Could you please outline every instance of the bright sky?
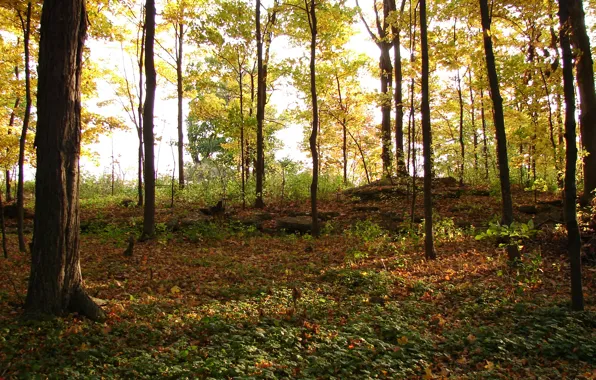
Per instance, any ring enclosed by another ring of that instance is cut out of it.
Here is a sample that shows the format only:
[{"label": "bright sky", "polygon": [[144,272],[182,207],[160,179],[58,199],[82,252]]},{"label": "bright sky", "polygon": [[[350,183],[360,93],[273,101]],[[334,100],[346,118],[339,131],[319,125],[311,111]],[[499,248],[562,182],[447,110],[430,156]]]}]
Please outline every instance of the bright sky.
[{"label": "bright sky", "polygon": [[[91,151],[96,153],[93,158],[81,157],[81,171],[96,174],[111,173],[112,149],[115,159],[118,163],[116,170],[126,180],[134,180],[137,170],[137,158],[138,140],[135,128],[119,103],[101,109],[101,114],[108,114],[120,116],[131,128],[127,131],[114,132],[112,136],[102,136],[99,142],[88,147]],[[155,134],[162,139],[156,143],[156,168],[159,176],[166,173],[171,174],[177,162],[177,155],[171,151],[177,148],[171,146],[169,142],[177,140],[177,99],[166,99],[176,92],[173,85],[165,83],[158,78],[155,112]],[[283,143],[283,148],[276,152],[276,158],[288,157],[297,160],[307,161],[307,155],[301,151],[299,145],[302,140],[304,126],[292,125],[278,132],[277,136]],[[116,43],[107,44],[102,41],[88,41],[92,59],[100,61],[108,67],[115,67],[123,70],[123,61],[130,62],[130,56],[123,59],[120,45]],[[350,43],[350,48],[366,53],[374,60],[378,59],[379,51],[376,45],[372,42],[363,26],[359,22],[356,27],[358,31]],[[279,58],[304,55],[303,50],[296,48],[289,48],[284,38],[279,38],[273,41],[272,51]],[[293,88],[280,88],[278,93],[270,98],[279,111],[285,109],[289,103],[289,99],[297,99]],[[101,100],[113,98],[115,92],[113,86],[106,82],[99,82],[98,88]],[[378,89],[378,81],[371,78],[371,89]],[[188,99],[186,99],[184,113],[188,114]],[[190,161],[190,156],[186,155],[185,160]],[[126,71],[131,75],[129,66]]]}]

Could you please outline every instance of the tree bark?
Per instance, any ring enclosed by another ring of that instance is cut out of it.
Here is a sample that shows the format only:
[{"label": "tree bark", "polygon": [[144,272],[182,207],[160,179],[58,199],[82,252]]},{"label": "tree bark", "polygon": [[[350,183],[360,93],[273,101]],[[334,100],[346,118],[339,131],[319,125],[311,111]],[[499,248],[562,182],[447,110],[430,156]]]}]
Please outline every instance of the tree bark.
[{"label": "tree bark", "polygon": [[421,91],[422,95],[421,104],[421,116],[423,139],[424,171],[424,204],[425,226],[425,257],[428,259],[436,259],[436,253],[434,248],[433,233],[432,194],[432,141],[430,111],[429,98],[429,60],[427,30],[426,0],[420,0],[420,19],[421,41],[422,70],[421,77]]},{"label": "tree bark", "polygon": [[[402,90],[403,84],[403,77],[401,57],[401,45],[400,34],[401,30],[392,24],[394,59],[394,67],[395,87],[394,92],[395,114],[395,130],[396,152],[396,169],[397,175],[407,175],[407,169],[404,157],[404,142],[403,121],[404,117],[403,96]],[[399,12],[400,16],[403,14],[405,6],[405,0],[402,0]],[[395,0],[392,0],[392,10],[397,12]]]},{"label": "tree bark", "polygon": [[24,20],[19,10],[19,16],[21,23],[24,39],[25,79],[25,112],[23,120],[23,124],[19,144],[19,154],[18,163],[19,173],[17,187],[17,221],[19,248],[20,252],[26,252],[27,248],[24,237],[24,163],[26,144],[26,138],[29,126],[32,102],[31,97],[31,79],[29,59],[30,59],[30,48],[29,44],[31,32],[31,21],[32,3],[28,2],[26,15]]},{"label": "tree bark", "polygon": [[[138,186],[137,190],[138,194],[138,200],[137,204],[140,208],[144,205],[143,182],[144,151],[143,150],[143,125],[144,127],[143,118],[144,109],[143,94],[143,86],[144,88],[143,79],[144,62],[145,46],[145,37],[146,27],[144,21],[142,21],[141,30],[141,38],[138,42],[137,52],[138,56],[139,84],[139,102],[137,110],[138,116],[138,127],[137,129],[139,141],[138,154]],[[142,6],[141,13],[141,21],[146,13]]]},{"label": "tree bark", "polygon": [[316,83],[316,57],[317,31],[317,22],[315,4],[315,0],[310,0],[310,4],[305,0],[305,6],[308,12],[308,17],[311,35],[310,56],[310,84],[313,120],[311,133],[309,141],[312,158],[313,168],[313,176],[310,189],[311,197],[312,235],[316,237],[319,236],[319,228],[317,202],[319,168],[319,160],[317,146],[317,139],[319,124],[319,118]]},{"label": "tree bark", "polygon": [[146,0],[145,15],[146,19],[145,23],[146,31],[145,56],[146,96],[144,107],[144,125],[143,132],[145,156],[144,165],[145,199],[142,240],[153,238],[155,234],[155,179],[154,156],[154,137],[153,133],[154,125],[154,110],[156,86],[156,74],[154,61],[155,17],[156,12],[154,0]]},{"label": "tree bark", "polygon": [[[480,0],[481,17],[483,30],[483,36],[487,69],[494,114],[493,114],[496,133],[497,153],[502,199],[502,215],[501,224],[509,226],[513,221],[513,209],[510,184],[506,135],[505,130],[503,107],[503,101],[500,93],[498,77],[495,62],[490,29],[491,23],[487,0]],[[519,252],[516,247],[511,246],[508,250],[508,255],[511,262],[519,258]]]},{"label": "tree bark", "polygon": [[84,291],[80,267],[79,232],[79,163],[81,128],[81,79],[83,48],[86,35],[86,13],[84,0],[44,0],[42,13],[38,71],[39,75],[37,108],[38,118],[36,139],[37,157],[35,215],[31,270],[25,307],[26,315],[33,317],[41,315],[61,315],[68,311],[75,312],[95,320],[104,319],[104,313]]},{"label": "tree bark", "polygon": [[264,141],[263,130],[266,95],[266,90],[264,81],[263,58],[263,44],[261,28],[261,14],[260,10],[261,6],[261,0],[256,0],[256,28],[257,50],[257,136],[257,147],[256,172],[256,194],[255,207],[260,208],[264,208],[263,193],[264,169]]},{"label": "tree bark", "polygon": [[[8,135],[12,134],[12,129],[14,125],[16,114],[18,108],[20,103],[20,97],[17,97],[12,111],[11,112],[9,120],[9,124]],[[6,177],[6,202],[12,202],[11,176],[11,172],[7,169],[5,173]],[[15,73],[18,81],[18,67],[15,67]],[[8,147],[6,150],[8,154],[10,149]]]},{"label": "tree bark", "polygon": [[575,98],[573,78],[573,65],[569,33],[573,30],[574,35],[576,30],[571,20],[573,11],[570,7],[576,1],[559,0],[560,34],[560,43],[563,54],[563,73],[565,108],[566,169],[565,174],[565,214],[568,233],[568,249],[570,257],[571,271],[571,297],[573,310],[580,311],[584,309],[584,303],[582,289],[581,256],[580,257],[581,244],[576,212],[576,178],[575,180],[577,156],[575,111]]},{"label": "tree bark", "polygon": [[580,125],[582,146],[587,154],[583,159],[584,167],[584,186],[583,190],[582,203],[586,204],[591,200],[593,196],[592,192],[596,189],[596,95],[594,81],[593,59],[591,53],[589,36],[588,36],[585,23],[585,17],[582,0],[570,0],[565,2],[568,7],[569,20],[565,21],[570,23],[572,29],[571,40],[574,49],[578,51],[576,58],[576,77],[580,102]]},{"label": "tree bark", "polygon": [[183,74],[182,70],[183,62],[183,56],[184,26],[181,22],[178,26],[177,37],[177,44],[178,46],[176,60],[177,82],[178,110],[178,177],[180,189],[183,189],[185,185],[184,170],[184,146],[183,123],[184,119],[183,110],[183,98],[184,94],[183,83]]}]

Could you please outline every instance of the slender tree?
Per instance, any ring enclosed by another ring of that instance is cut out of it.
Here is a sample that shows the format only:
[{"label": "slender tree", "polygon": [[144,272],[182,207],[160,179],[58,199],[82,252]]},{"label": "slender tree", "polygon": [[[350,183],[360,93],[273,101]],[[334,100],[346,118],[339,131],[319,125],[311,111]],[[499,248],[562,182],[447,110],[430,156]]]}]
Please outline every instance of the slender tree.
[{"label": "slender tree", "polygon": [[[402,87],[403,81],[403,77],[401,57],[401,41],[400,36],[401,30],[398,22],[393,22],[392,25],[394,62],[394,69],[395,85],[394,92],[395,114],[395,130],[396,152],[396,169],[398,175],[402,175],[407,174],[407,170],[406,163],[404,159],[404,136],[403,127],[404,111]],[[405,7],[406,0],[402,0],[399,11],[400,18],[403,15]],[[391,5],[393,12],[397,11],[395,0],[391,0]]]},{"label": "slender tree", "polygon": [[380,99],[382,117],[381,126],[381,133],[382,149],[381,156],[383,167],[383,174],[386,178],[391,176],[391,164],[392,160],[391,153],[391,95],[390,88],[392,84],[393,67],[391,61],[390,51],[394,41],[391,35],[391,28],[389,22],[389,13],[395,8],[395,4],[394,0],[383,0],[382,12],[382,18],[376,5],[374,3],[375,20],[377,28],[377,34],[374,33],[364,18],[357,0],[356,3],[359,9],[360,17],[368,32],[371,38],[381,51],[379,62],[381,89],[381,101]]},{"label": "slender tree", "polygon": [[[490,94],[493,104],[493,115],[496,132],[497,153],[502,199],[502,213],[501,224],[509,226],[513,221],[513,208],[510,184],[508,159],[503,107],[503,101],[501,96],[492,43],[491,22],[487,0],[480,0],[481,17],[483,32],[483,38],[485,51],[488,76],[490,87]],[[507,251],[511,262],[519,258],[519,252],[516,245],[509,243]]]},{"label": "slender tree", "polygon": [[565,216],[568,233],[568,248],[571,266],[571,297],[573,310],[580,311],[584,309],[584,303],[582,289],[582,281],[581,258],[580,254],[581,244],[576,212],[576,169],[577,155],[575,109],[575,98],[573,78],[573,66],[570,42],[570,35],[573,25],[570,6],[575,1],[559,0],[560,36],[560,42],[563,59],[563,76],[565,107],[565,131],[566,153],[565,188]]},{"label": "slender tree", "polygon": [[144,166],[145,198],[144,213],[143,232],[141,238],[143,240],[152,238],[155,233],[155,180],[154,157],[154,110],[156,86],[156,75],[154,59],[155,25],[155,15],[156,13],[154,0],[147,0],[145,8],[145,23],[146,31],[145,54],[146,97],[145,99],[143,121],[144,119],[143,134],[145,155]]},{"label": "slender tree", "polygon": [[185,32],[185,26],[181,20],[175,28],[176,36],[176,45],[177,43],[176,58],[177,87],[178,113],[178,140],[177,144],[178,156],[178,176],[179,186],[182,190],[185,186],[184,167],[184,145],[183,124],[184,120],[183,107],[184,90],[183,85],[183,48]]},{"label": "slender tree", "polygon": [[432,195],[432,141],[429,96],[429,63],[428,42],[427,23],[426,0],[420,0],[420,19],[422,72],[421,75],[421,91],[422,95],[421,104],[421,116],[423,139],[424,171],[424,204],[425,226],[425,257],[428,259],[436,259],[436,253],[434,248],[433,235]]},{"label": "slender tree", "polygon": [[17,187],[17,220],[19,247],[20,252],[26,252],[27,248],[24,237],[24,163],[26,139],[29,126],[32,102],[31,95],[31,90],[30,55],[30,50],[31,20],[32,4],[28,1],[26,14],[24,19],[20,11],[18,13],[24,37],[25,81],[25,112],[23,120],[23,124],[19,144],[19,156],[18,163],[19,173]]},{"label": "slender tree", "polygon": [[587,204],[593,195],[593,191],[596,190],[596,95],[594,81],[594,76],[593,61],[591,53],[590,41],[585,24],[585,16],[582,0],[569,0],[565,2],[568,8],[569,22],[572,28],[571,39],[572,46],[579,52],[576,55],[576,76],[578,91],[580,99],[580,120],[581,138],[582,146],[587,154],[583,159],[584,167],[584,184],[582,202]]},{"label": "slender tree", "polygon": [[317,36],[317,20],[316,15],[315,0],[304,0],[307,12],[310,31],[311,35],[310,54],[310,84],[312,108],[312,128],[309,142],[313,166],[313,176],[310,189],[311,195],[312,236],[319,236],[319,231],[317,201],[319,166],[319,159],[317,145],[317,137],[319,125],[319,117],[316,82],[316,58]]},{"label": "slender tree", "polygon": [[256,26],[257,60],[257,137],[257,145],[256,174],[256,194],[255,207],[260,208],[264,208],[263,193],[264,169],[264,143],[263,130],[266,96],[266,91],[264,78],[263,61],[263,38],[261,28],[261,0],[256,0]]},{"label": "slender tree", "polygon": [[76,312],[95,320],[104,319],[104,313],[84,291],[80,266],[79,235],[79,163],[81,128],[81,76],[84,41],[86,36],[87,18],[84,0],[44,0],[41,21],[41,35],[39,52],[37,108],[38,118],[36,139],[37,159],[34,233],[33,237],[31,270],[25,308],[26,314],[30,316],[47,315],[61,315],[67,312]]}]

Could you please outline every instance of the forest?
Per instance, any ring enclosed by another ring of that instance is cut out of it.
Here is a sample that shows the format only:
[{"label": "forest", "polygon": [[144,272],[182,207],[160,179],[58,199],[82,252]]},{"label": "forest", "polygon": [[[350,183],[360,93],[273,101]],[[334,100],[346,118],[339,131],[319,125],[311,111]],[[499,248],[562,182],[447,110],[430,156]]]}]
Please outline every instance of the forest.
[{"label": "forest", "polygon": [[596,94],[594,72],[596,1],[590,0],[149,0],[0,0],[0,224],[2,247],[0,293],[0,380],[28,378],[373,379],[596,379]]}]

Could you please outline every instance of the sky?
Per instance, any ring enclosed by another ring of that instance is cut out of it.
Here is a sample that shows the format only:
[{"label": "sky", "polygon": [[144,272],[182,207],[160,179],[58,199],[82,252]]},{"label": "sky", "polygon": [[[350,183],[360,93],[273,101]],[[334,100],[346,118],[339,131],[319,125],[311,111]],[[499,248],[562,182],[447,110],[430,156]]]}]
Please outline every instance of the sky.
[{"label": "sky", "polygon": [[[117,173],[126,180],[135,180],[137,171],[137,159],[138,139],[135,128],[118,102],[106,107],[98,108],[91,106],[91,110],[106,115],[119,116],[129,125],[129,130],[116,132],[110,135],[101,136],[98,143],[87,146],[88,151],[94,154],[90,157],[85,155],[81,159],[81,172],[97,175],[110,173],[113,153]],[[158,175],[171,174],[177,164],[176,147],[169,143],[177,140],[177,99],[167,99],[175,93],[175,86],[158,79],[158,85],[156,97],[154,133],[162,138],[155,146],[156,160],[156,168]],[[114,67],[122,72],[125,64],[129,76],[131,70],[129,57],[124,57],[119,43],[89,40],[87,43],[91,53],[91,59],[99,62],[107,67]],[[308,159],[306,153],[301,151],[300,144],[303,138],[303,125],[290,125],[278,132],[276,137],[283,143],[283,147],[276,152],[276,158],[289,158],[307,163]],[[356,34],[349,43],[349,47],[359,52],[364,52],[374,60],[378,59],[379,51],[377,47],[370,39],[362,24],[358,22]],[[289,47],[286,38],[273,39],[272,50],[277,59],[304,55],[302,49]],[[287,108],[290,99],[297,99],[293,88],[280,87],[279,91],[269,98],[279,111]],[[115,88],[107,81],[97,81],[99,98],[103,100],[115,97]],[[371,78],[369,88],[378,90],[378,81]],[[188,104],[191,99],[184,99],[184,114],[188,116]],[[185,154],[186,163],[191,160],[190,156]]]}]

